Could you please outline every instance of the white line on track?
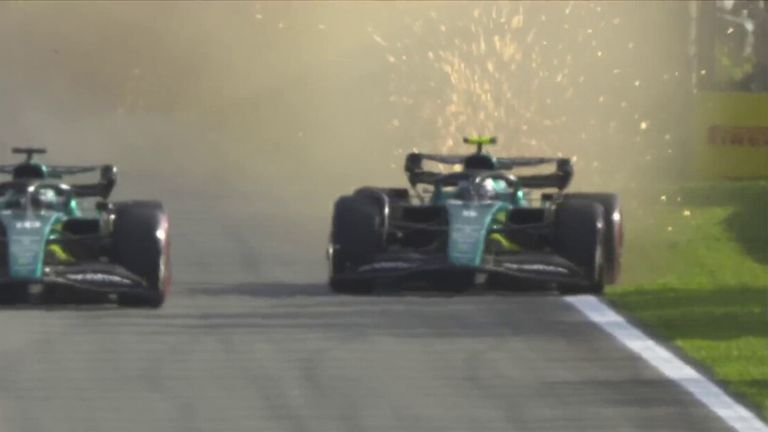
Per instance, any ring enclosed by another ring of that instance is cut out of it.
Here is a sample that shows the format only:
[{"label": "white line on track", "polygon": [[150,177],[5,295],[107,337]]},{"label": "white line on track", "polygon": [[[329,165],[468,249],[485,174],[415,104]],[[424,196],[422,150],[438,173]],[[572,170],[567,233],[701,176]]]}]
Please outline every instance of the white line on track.
[{"label": "white line on track", "polygon": [[678,383],[719,416],[729,425],[739,432],[768,432],[768,426],[755,415],[733,399],[708,379],[681,360],[668,350],[648,337],[600,300],[592,296],[572,296],[564,299],[576,307],[590,319],[616,338],[624,345],[637,354],[668,377]]}]

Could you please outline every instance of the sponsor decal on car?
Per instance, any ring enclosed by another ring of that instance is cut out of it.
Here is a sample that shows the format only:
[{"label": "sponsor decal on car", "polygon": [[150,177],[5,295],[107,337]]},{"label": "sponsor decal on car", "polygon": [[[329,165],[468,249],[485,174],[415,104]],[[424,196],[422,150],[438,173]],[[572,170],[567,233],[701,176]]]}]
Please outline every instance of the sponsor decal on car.
[{"label": "sponsor decal on car", "polygon": [[452,228],[451,233],[456,241],[464,243],[468,242],[474,244],[480,237],[481,239],[486,227],[467,224],[454,224]]},{"label": "sponsor decal on car", "polygon": [[533,264],[511,263],[504,263],[503,267],[513,270],[527,271],[542,272],[551,273],[568,274],[570,273],[567,269],[560,267],[544,264]]},{"label": "sponsor decal on car", "polygon": [[39,229],[42,225],[43,224],[39,221],[35,220],[26,220],[22,221],[16,221],[14,225],[16,229]]},{"label": "sponsor decal on car", "polygon": [[134,282],[128,279],[118,276],[110,274],[94,272],[89,272],[85,273],[76,273],[66,274],[64,278],[79,282],[102,283],[107,284],[130,285],[134,285]]}]

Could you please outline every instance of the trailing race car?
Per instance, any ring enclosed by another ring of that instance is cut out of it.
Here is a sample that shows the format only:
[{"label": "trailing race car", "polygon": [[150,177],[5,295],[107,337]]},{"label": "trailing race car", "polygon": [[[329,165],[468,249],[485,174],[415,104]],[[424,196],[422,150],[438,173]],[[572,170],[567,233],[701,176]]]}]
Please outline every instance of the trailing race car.
[{"label": "trailing race car", "polygon": [[[335,202],[328,253],[331,288],[338,292],[366,292],[372,289],[377,281],[387,280],[393,282],[414,281],[431,282],[438,288],[460,289],[484,281],[494,289],[517,288],[536,282],[557,286],[562,293],[602,293],[605,284],[613,283],[619,278],[622,243],[622,219],[617,195],[609,193],[563,193],[574,175],[570,159],[529,157],[496,158],[483,151],[483,146],[497,143],[495,137],[479,137],[463,141],[478,148],[473,154],[462,156],[411,153],[406,157],[405,170],[412,189],[363,187]],[[512,175],[509,171],[553,163],[556,171],[546,174]],[[423,170],[423,161],[460,166],[461,170],[444,173]],[[543,190],[535,200],[534,190]]]},{"label": "trailing race car", "polygon": [[[113,203],[107,201],[116,183],[116,167],[111,165],[97,166],[61,166],[45,165],[33,160],[34,155],[46,153],[45,149],[29,148],[14,148],[12,153],[25,154],[27,159],[17,165],[0,165],[0,174],[11,174],[13,180],[0,183],[0,300],[13,303],[67,297],[94,298],[92,294],[114,295],[119,305],[157,307],[163,304],[170,286],[168,219],[161,203],[153,201],[133,201]],[[65,176],[99,171],[100,179],[94,183],[68,184],[61,181]],[[92,199],[90,211],[84,208],[88,198]]]}]

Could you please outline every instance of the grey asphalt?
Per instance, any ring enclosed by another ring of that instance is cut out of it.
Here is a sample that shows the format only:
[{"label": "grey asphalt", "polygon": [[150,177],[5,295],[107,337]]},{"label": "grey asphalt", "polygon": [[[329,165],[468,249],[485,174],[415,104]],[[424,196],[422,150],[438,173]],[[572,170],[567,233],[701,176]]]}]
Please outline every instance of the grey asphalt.
[{"label": "grey asphalt", "polygon": [[[476,294],[448,296],[419,293],[354,297],[332,295],[322,283],[256,283],[256,255],[246,220],[232,216],[222,225],[206,214],[177,213],[174,239],[176,286],[167,306],[160,311],[119,309],[109,306],[55,306],[0,310],[0,431],[314,431],[723,431],[729,428],[690,395],[628,351],[557,296]],[[214,238],[231,236],[239,232],[241,242],[214,243]],[[182,210],[188,203],[171,200],[169,207]]]}]

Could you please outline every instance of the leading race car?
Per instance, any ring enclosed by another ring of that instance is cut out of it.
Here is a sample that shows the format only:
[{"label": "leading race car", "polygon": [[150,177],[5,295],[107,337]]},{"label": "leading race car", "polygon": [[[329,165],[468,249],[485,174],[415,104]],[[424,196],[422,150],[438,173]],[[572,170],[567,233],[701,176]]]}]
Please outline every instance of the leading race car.
[{"label": "leading race car", "polygon": [[[406,157],[405,170],[412,189],[363,187],[335,201],[328,254],[331,288],[337,292],[352,293],[368,292],[381,281],[400,282],[430,282],[437,288],[461,289],[484,281],[494,289],[511,289],[527,286],[534,282],[556,286],[563,293],[602,293],[605,284],[613,283],[619,278],[622,246],[622,219],[617,195],[610,193],[563,193],[573,177],[573,167],[569,158],[520,157],[496,158],[484,151],[482,147],[496,143],[495,137],[464,138],[465,143],[477,146],[473,154],[463,156],[411,153]],[[510,171],[547,164],[555,165],[555,172],[514,176]],[[457,171],[441,172],[427,171],[422,167],[425,161],[462,167]],[[541,192],[536,200],[533,191]]]},{"label": "leading race car", "polygon": [[[170,287],[168,219],[161,203],[153,201],[133,201],[112,203],[107,200],[116,183],[116,169],[113,165],[95,166],[61,166],[45,165],[33,160],[34,155],[46,153],[43,148],[14,148],[13,153],[26,155],[26,160],[16,165],[0,165],[0,174],[10,174],[13,180],[0,183],[0,301],[14,303],[49,299],[115,297],[119,305],[132,306],[161,307]],[[63,176],[99,172],[101,178],[95,183],[69,184],[63,182]],[[86,201],[91,201],[91,209],[85,209]]]}]

